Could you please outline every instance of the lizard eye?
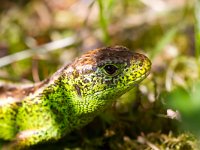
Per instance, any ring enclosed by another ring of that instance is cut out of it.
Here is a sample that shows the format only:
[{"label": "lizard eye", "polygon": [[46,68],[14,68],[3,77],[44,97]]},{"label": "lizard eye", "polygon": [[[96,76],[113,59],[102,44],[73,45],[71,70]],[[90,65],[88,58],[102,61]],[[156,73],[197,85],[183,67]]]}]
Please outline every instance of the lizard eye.
[{"label": "lizard eye", "polygon": [[118,69],[116,66],[109,64],[110,65],[106,65],[105,64],[104,69],[107,74],[111,75],[115,74]]}]

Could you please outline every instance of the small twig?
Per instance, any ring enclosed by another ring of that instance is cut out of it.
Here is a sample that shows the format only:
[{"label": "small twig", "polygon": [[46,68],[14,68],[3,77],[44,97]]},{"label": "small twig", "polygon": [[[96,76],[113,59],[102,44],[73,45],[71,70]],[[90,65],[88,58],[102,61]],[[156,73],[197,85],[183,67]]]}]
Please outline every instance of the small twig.
[{"label": "small twig", "polygon": [[38,67],[38,61],[36,57],[35,57],[32,62],[32,76],[35,83],[38,82],[40,82],[39,72]]},{"label": "small twig", "polygon": [[29,49],[16,53],[0,58],[0,67],[2,67],[17,61],[25,59],[30,57],[36,54],[46,53],[50,51],[53,51],[57,49],[67,47],[72,45],[76,43],[76,38],[74,37],[69,37],[59,40],[55,41],[39,46],[32,49]]},{"label": "small twig", "polygon": [[139,136],[137,140],[139,143],[148,145],[152,150],[160,150],[160,148],[159,148],[155,145],[152,143],[147,139],[146,138],[144,134],[140,135],[142,136]]}]

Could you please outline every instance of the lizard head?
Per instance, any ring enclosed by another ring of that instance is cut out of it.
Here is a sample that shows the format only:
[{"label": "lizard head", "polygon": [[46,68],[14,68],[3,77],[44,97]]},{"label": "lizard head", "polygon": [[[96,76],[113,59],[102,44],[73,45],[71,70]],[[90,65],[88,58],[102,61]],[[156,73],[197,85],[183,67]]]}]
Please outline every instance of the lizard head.
[{"label": "lizard head", "polygon": [[78,96],[84,99],[113,100],[117,98],[132,88],[144,79],[146,78],[149,73],[151,66],[151,62],[147,57],[142,54],[130,52],[127,48],[120,46],[116,46],[114,47],[109,47],[97,49],[90,51],[74,61],[71,65],[69,65],[65,72],[71,81],[71,83],[73,86],[74,90]]}]

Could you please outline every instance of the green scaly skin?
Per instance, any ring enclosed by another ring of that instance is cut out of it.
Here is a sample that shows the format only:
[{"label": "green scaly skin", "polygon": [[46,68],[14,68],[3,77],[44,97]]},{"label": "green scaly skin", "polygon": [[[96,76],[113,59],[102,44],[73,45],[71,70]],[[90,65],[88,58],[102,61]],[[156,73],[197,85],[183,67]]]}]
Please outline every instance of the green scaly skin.
[{"label": "green scaly skin", "polygon": [[117,46],[113,47],[110,47],[92,50],[78,58],[72,63],[62,68],[51,77],[43,82],[31,86],[23,87],[1,87],[2,93],[0,90],[0,139],[8,140],[12,141],[8,148],[13,149],[22,149],[34,145],[52,140],[57,140],[73,130],[73,129],[80,128],[90,122],[96,116],[103,111],[117,98],[134,87],[137,84],[146,78],[150,70],[151,64],[150,60],[146,56],[137,53],[133,53],[126,48],[121,46]]}]

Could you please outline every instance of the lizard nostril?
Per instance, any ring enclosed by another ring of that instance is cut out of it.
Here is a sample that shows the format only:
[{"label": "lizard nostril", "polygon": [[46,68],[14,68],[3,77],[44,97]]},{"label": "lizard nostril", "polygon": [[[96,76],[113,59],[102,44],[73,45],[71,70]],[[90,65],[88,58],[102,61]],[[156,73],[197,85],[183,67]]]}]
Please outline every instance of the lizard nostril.
[{"label": "lizard nostril", "polygon": [[142,61],[141,63],[140,61],[139,66],[142,67],[143,65]]}]

